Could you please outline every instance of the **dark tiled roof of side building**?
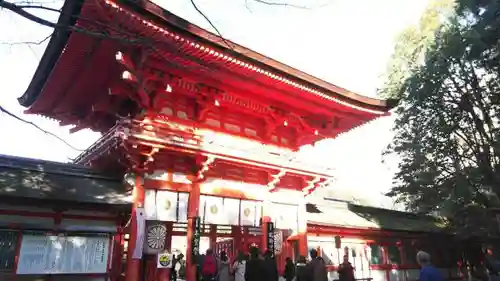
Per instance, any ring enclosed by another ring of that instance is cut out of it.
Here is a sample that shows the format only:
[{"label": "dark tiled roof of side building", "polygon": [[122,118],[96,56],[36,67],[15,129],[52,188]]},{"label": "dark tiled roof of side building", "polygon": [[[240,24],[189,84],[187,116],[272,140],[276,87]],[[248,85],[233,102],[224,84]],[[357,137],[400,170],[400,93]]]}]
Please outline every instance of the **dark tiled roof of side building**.
[{"label": "dark tiled roof of side building", "polygon": [[394,231],[417,232],[428,232],[441,233],[446,232],[446,226],[440,219],[435,217],[404,212],[359,205],[348,202],[331,200],[317,200],[306,205],[307,211],[307,220],[309,224],[349,228],[390,230]]},{"label": "dark tiled roof of side building", "polygon": [[0,196],[8,198],[24,198],[33,200],[42,199],[53,201],[71,202],[87,204],[100,204],[117,206],[130,204],[129,196],[126,191],[122,179],[110,177],[102,174],[88,167],[74,164],[52,162],[43,160],[0,155]]}]

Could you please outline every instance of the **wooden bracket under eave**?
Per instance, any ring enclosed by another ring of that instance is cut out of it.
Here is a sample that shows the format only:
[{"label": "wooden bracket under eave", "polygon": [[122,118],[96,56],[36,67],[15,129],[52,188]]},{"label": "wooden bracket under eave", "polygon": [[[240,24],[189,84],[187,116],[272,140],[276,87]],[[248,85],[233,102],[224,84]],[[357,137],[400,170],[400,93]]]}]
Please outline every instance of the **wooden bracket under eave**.
[{"label": "wooden bracket under eave", "polygon": [[206,156],[203,161],[196,160],[199,161],[201,165],[196,175],[196,180],[199,181],[205,179],[207,173],[212,167],[216,159],[216,157],[214,156]]},{"label": "wooden bracket under eave", "polygon": [[271,180],[270,181],[267,186],[269,192],[272,192],[276,190],[277,186],[281,179],[283,177],[286,175],[287,171],[286,169],[281,169],[279,172],[273,175],[270,175]]}]

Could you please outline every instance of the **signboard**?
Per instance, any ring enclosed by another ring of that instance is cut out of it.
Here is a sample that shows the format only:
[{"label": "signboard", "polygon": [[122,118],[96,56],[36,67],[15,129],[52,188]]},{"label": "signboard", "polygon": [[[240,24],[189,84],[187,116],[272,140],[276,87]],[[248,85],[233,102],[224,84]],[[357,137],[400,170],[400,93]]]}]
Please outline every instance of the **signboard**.
[{"label": "signboard", "polygon": [[147,231],[146,248],[144,249],[145,253],[150,254],[154,254],[164,251],[167,234],[167,228],[164,222],[147,222]]},{"label": "signboard", "polygon": [[192,244],[192,249],[191,255],[193,259],[193,260],[197,260],[200,250],[201,228],[201,221],[200,217],[195,217],[192,222],[193,225],[187,227],[193,227],[193,231]]},{"label": "signboard", "polygon": [[266,235],[267,233],[266,246],[267,250],[271,252],[274,257],[275,251],[275,244],[274,223],[272,222],[267,222],[266,225]]},{"label": "signboard", "polygon": [[157,256],[157,268],[172,268],[172,262],[173,258],[172,254],[167,251],[160,253]]},{"label": "signboard", "polygon": [[17,268],[17,274],[93,274],[106,273],[108,264],[110,241],[108,236],[96,236],[92,237],[72,236],[27,235],[23,235]]},{"label": "signboard", "polygon": [[274,234],[274,252],[276,255],[281,253],[283,246],[283,232],[279,230],[277,230]]}]

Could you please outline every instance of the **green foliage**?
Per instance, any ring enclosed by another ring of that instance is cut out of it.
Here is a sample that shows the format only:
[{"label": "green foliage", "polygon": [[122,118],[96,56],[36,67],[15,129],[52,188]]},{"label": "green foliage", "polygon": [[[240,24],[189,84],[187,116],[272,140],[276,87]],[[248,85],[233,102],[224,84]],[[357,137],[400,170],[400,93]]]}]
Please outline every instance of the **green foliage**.
[{"label": "green foliage", "polygon": [[[448,217],[456,230],[469,235],[497,235],[498,225],[491,211],[500,205],[500,75],[500,7],[498,1],[458,1],[454,12],[436,27],[437,21],[432,20],[426,37],[429,41],[421,46],[417,53],[426,55],[419,62],[414,54],[404,75],[388,76],[384,96],[402,97],[401,106],[396,110],[395,137],[387,152],[397,154],[401,160],[393,189],[387,194],[406,204],[408,210],[425,213],[436,213]],[[421,18],[437,18],[436,14]],[[413,50],[402,50],[406,55]],[[431,26],[436,31],[430,32]]]},{"label": "green foliage", "polygon": [[389,61],[385,77],[386,83],[383,88],[379,90],[379,94],[385,98],[400,98],[403,93],[399,91],[403,89],[402,84],[411,74],[412,71],[422,60],[428,47],[434,43],[435,33],[441,26],[443,22],[452,12],[455,4],[454,0],[437,0],[431,1],[423,13],[417,25],[413,25],[408,27],[397,36],[393,55]]}]

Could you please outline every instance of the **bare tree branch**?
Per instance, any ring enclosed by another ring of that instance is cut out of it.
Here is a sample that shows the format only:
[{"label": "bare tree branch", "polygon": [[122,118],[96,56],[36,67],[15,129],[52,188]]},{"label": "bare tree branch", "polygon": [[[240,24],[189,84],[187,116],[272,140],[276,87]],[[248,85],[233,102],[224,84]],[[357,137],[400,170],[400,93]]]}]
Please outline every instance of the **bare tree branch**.
[{"label": "bare tree branch", "polygon": [[12,46],[17,45],[40,45],[46,41],[51,38],[52,34],[52,33],[50,34],[41,40],[37,41],[30,41],[12,42],[1,42],[0,44],[3,45],[8,45]]},{"label": "bare tree branch", "polygon": [[2,106],[0,104],[0,111],[13,118],[24,123],[34,127],[45,134],[53,137],[57,139],[72,149],[78,151],[82,152],[86,150],[79,149],[75,147],[60,137],[55,134],[44,129],[32,122],[24,119],[7,110]]},{"label": "bare tree branch", "polygon": [[258,3],[267,5],[272,6],[278,6],[291,7],[299,9],[308,9],[307,7],[303,6],[296,5],[287,3],[282,3],[270,1],[262,0],[252,0]]},{"label": "bare tree branch", "polygon": [[61,11],[62,10],[58,9],[42,6],[44,5],[20,5],[19,2],[16,6],[21,9],[39,9],[53,12],[60,13]]},{"label": "bare tree branch", "polygon": [[205,14],[201,11],[197,5],[196,6],[195,0],[190,0],[191,3],[194,8],[200,15],[204,17],[204,18],[216,32],[217,34],[221,39],[230,49],[234,49],[233,48],[229,42],[223,37],[221,33],[217,28]]},{"label": "bare tree branch", "polygon": [[251,13],[252,13],[252,11],[249,6],[248,4],[248,0],[245,0],[245,6],[247,10]]},{"label": "bare tree branch", "polygon": [[[48,27],[57,28],[57,24],[34,15],[26,11],[22,8],[24,6],[19,6],[13,3],[8,2],[4,0],[0,0],[0,8],[4,8],[13,12],[23,17],[32,21]],[[33,6],[27,5],[25,6],[29,7]]]},{"label": "bare tree branch", "polygon": [[[44,19],[28,11],[29,9],[36,10],[43,10],[58,13],[62,13],[61,9],[56,9],[44,6],[30,1],[26,1],[15,3],[3,0],[0,0],[0,9],[4,9],[9,10],[20,16],[38,24],[48,27],[53,28],[53,32],[41,40],[37,41],[9,42],[0,43],[3,45],[28,45],[31,49],[31,45],[40,45],[50,39],[54,33],[60,30],[64,30],[72,32],[76,32],[98,38],[117,41],[128,44],[148,44],[154,51],[158,51],[154,47],[155,39],[140,37],[136,34],[121,34],[124,36],[114,36],[108,32],[96,32],[78,27],[64,25]],[[7,110],[0,105],[0,113],[4,113],[9,116],[17,120],[32,126],[40,131],[57,139],[72,149],[78,151],[84,151],[73,146],[59,136],[44,129],[32,122],[26,120]],[[214,29],[218,36],[230,49],[233,49],[232,44],[224,38],[219,30],[212,22],[199,8],[194,0],[189,0],[194,8],[210,25]],[[297,8],[306,8],[292,4],[272,2],[264,0],[250,0],[262,4],[273,6],[285,6]],[[106,26],[108,30],[114,29],[114,26]],[[99,25],[103,23],[96,22],[91,23]],[[248,9],[250,10],[248,6],[247,0],[245,0]],[[80,17],[79,20],[86,20]]]},{"label": "bare tree branch", "polygon": [[29,12],[25,11],[23,7],[34,9],[47,9],[51,11],[56,11],[60,13],[60,10],[34,5],[17,5],[13,3],[4,0],[0,0],[0,8],[4,8],[13,12],[25,18],[41,25],[53,28],[57,30],[68,30],[74,32],[82,33],[90,36],[103,39],[107,39],[129,44],[144,43],[150,43],[150,40],[146,38],[134,39],[129,39],[108,34],[104,33],[96,32],[74,26],[61,25],[47,20],[37,16]]}]

